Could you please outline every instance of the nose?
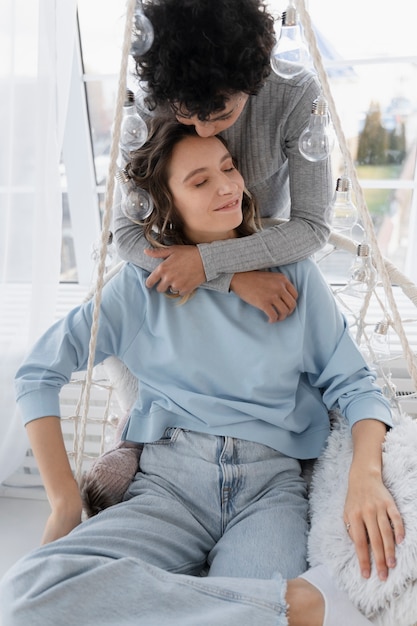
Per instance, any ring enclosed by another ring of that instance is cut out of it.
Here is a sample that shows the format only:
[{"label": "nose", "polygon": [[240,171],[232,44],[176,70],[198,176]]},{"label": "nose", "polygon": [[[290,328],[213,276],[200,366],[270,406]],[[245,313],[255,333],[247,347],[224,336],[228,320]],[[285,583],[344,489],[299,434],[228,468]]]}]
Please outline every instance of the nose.
[{"label": "nose", "polygon": [[216,132],[215,125],[212,123],[208,121],[198,121],[193,125],[195,125],[195,129],[197,133],[200,137],[205,138],[215,136]]},{"label": "nose", "polygon": [[222,172],[221,171],[220,176],[218,183],[218,195],[222,196],[223,195],[227,195],[236,193],[238,186],[236,182],[231,180],[227,175]]}]

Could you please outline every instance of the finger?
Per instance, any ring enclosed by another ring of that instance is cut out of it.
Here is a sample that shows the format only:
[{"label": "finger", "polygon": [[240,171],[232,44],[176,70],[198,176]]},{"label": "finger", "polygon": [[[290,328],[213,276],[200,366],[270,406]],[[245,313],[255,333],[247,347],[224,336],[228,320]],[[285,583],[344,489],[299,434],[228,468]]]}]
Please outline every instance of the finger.
[{"label": "finger", "polygon": [[354,543],[361,573],[364,578],[370,578],[370,554],[367,533],[364,525],[362,522],[354,523],[352,522],[348,532],[351,538]]},{"label": "finger", "polygon": [[290,281],[288,281],[288,283],[286,285],[287,291],[292,298],[294,298],[294,300],[297,300],[298,296],[298,291]]},{"label": "finger", "polygon": [[154,287],[161,279],[160,274],[157,267],[157,269],[152,272],[147,279],[145,283],[148,289],[149,288],[150,289]]},{"label": "finger", "polygon": [[160,293],[162,293],[169,292],[171,288],[170,282],[165,279],[162,278],[158,283],[156,287],[156,290]]},{"label": "finger", "polygon": [[271,306],[268,306],[263,309],[268,318],[268,323],[275,323],[280,320],[280,315],[278,311],[276,310],[274,306],[270,305]]},{"label": "finger", "polygon": [[274,320],[274,321],[278,321],[282,322],[283,321],[288,317],[290,313],[287,308],[285,308],[281,306],[279,309],[276,307],[274,307],[276,311],[276,316]]},{"label": "finger", "polygon": [[391,568],[395,567],[396,563],[395,550],[395,540],[393,527],[390,520],[385,514],[379,522],[379,526],[382,539],[385,564],[387,568]]},{"label": "finger", "polygon": [[287,292],[282,293],[284,294],[280,294],[280,299],[282,300],[283,304],[286,308],[287,312],[287,316],[293,312],[295,310],[297,302],[293,296]]},{"label": "finger", "polygon": [[401,516],[397,508],[394,506],[388,509],[388,515],[390,519],[394,534],[396,544],[398,545],[401,544],[404,539],[405,535],[405,529],[403,521]]},{"label": "finger", "polygon": [[376,518],[367,524],[367,528],[370,546],[373,554],[375,565],[379,579],[383,581],[387,579],[388,575],[388,569],[386,561],[386,555],[385,550],[384,537],[388,546],[389,542],[387,538],[390,533],[391,537],[391,545],[393,550],[394,544],[392,531],[388,519],[385,514],[385,520]]},{"label": "finger", "polygon": [[152,272],[145,282],[146,286],[150,289],[156,286],[156,290],[161,293],[165,293],[171,286],[172,282],[170,278],[163,274],[163,264],[162,264]]},{"label": "finger", "polygon": [[281,298],[276,296],[273,301],[273,306],[276,310],[278,314],[279,318],[279,321],[282,321],[292,313],[293,309],[288,306],[286,302]]}]

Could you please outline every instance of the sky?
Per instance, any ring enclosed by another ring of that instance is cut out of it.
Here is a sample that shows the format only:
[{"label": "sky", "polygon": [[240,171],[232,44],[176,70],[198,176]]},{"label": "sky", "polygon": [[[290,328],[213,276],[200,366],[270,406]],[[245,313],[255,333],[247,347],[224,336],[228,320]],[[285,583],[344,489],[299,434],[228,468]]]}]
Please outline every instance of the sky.
[{"label": "sky", "polygon": [[[398,0],[394,2],[386,0],[350,0],[344,4],[339,0],[306,0],[305,5],[310,14],[313,22],[337,47],[339,53],[348,58],[356,58],[364,56],[386,54],[401,56],[406,55],[417,56],[417,46],[415,34],[415,23],[412,16],[413,10],[412,0]],[[288,2],[284,0],[269,0],[268,4],[279,12],[285,11]]]}]

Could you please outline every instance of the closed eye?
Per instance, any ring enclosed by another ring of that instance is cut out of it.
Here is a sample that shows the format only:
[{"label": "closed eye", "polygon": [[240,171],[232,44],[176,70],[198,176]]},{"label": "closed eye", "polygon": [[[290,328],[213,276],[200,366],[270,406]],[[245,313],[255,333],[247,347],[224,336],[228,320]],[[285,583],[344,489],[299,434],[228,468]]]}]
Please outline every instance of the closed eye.
[{"label": "closed eye", "polygon": [[233,111],[223,116],[219,117],[212,121],[224,121],[230,119],[232,117]]}]

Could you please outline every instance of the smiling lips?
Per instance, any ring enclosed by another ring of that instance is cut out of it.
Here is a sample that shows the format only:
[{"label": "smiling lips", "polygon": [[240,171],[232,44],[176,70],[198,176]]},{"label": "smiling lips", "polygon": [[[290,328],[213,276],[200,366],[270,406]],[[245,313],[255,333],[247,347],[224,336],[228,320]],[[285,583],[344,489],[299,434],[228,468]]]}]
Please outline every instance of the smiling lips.
[{"label": "smiling lips", "polygon": [[239,200],[238,198],[214,210],[217,211],[223,211],[232,210],[236,209],[239,205]]}]

